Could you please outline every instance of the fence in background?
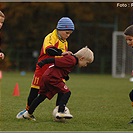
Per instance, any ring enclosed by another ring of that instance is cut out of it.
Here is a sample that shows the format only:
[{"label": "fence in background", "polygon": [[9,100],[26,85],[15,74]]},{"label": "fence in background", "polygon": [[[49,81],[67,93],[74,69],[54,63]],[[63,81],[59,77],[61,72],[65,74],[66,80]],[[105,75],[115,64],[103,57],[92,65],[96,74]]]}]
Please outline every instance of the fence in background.
[{"label": "fence in background", "polygon": [[[69,44],[69,50],[73,52],[75,52],[81,48],[87,45],[94,53],[95,59],[94,57],[94,62],[91,64],[86,68],[82,68],[80,69],[76,67],[73,72],[89,73],[106,74],[111,74],[112,72],[112,35],[115,30],[117,30],[117,25],[115,22],[111,24],[101,23],[103,24],[97,23],[83,23],[78,22],[76,26],[76,29],[72,34],[68,40]],[[6,57],[4,62],[1,62],[0,67],[0,69],[20,71],[34,71],[35,69],[35,65],[37,60],[37,56],[38,56],[43,42],[39,43],[37,41],[37,44],[33,44],[38,46],[38,49],[33,49],[32,46],[27,48],[28,47],[18,48],[13,48],[12,46],[10,50],[6,49],[8,50],[5,51],[7,56]],[[32,44],[32,39],[31,42]]]}]

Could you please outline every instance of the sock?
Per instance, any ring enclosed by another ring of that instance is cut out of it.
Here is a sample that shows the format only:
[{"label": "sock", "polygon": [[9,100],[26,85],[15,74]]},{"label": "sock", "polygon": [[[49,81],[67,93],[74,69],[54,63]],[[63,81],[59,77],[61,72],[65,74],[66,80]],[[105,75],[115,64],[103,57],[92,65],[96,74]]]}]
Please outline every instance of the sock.
[{"label": "sock", "polygon": [[56,102],[56,106],[58,106],[63,94],[64,93],[59,92],[61,93],[58,93]]},{"label": "sock", "polygon": [[46,98],[46,96],[39,94],[33,101],[30,106],[29,110],[28,111],[29,114],[32,114],[39,104],[45,100]]},{"label": "sock", "polygon": [[132,102],[133,102],[133,90],[131,90],[129,94],[129,97]]},{"label": "sock", "polygon": [[69,92],[63,94],[61,98],[59,103],[59,107],[58,112],[62,112],[63,113],[65,109],[65,107],[68,101],[71,94],[70,90]]},{"label": "sock", "polygon": [[37,97],[39,89],[33,88],[31,88],[27,101],[26,110],[29,110],[29,107],[34,99]]}]

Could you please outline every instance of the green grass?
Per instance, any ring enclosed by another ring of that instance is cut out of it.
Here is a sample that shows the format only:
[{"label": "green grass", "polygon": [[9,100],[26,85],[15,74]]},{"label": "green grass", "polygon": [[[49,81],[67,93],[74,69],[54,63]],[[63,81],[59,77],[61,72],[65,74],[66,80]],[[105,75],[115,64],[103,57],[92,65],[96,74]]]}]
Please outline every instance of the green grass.
[{"label": "green grass", "polygon": [[[52,111],[55,106],[56,96],[51,100],[46,100],[38,106],[34,113],[37,120],[36,122],[25,120],[23,119],[19,120],[15,118],[17,113],[23,109],[24,109],[26,104],[26,100],[30,90],[30,84],[32,79],[33,73],[28,73],[24,76],[22,76],[18,73],[8,72],[10,73],[3,72],[3,77],[0,82],[1,96],[1,116],[0,120],[1,124],[1,131],[133,131],[133,125],[128,124],[130,119],[133,114],[133,112],[130,101],[128,95],[132,87],[133,83],[129,82],[129,78],[123,78],[121,79],[117,78],[113,78],[109,75],[105,75],[73,74],[70,75],[70,79],[67,83],[72,93],[69,101],[67,106],[70,110],[74,118],[65,122],[67,123],[62,123],[54,122],[52,118]],[[14,87],[17,82],[19,84],[20,96],[14,96],[12,95]]]}]

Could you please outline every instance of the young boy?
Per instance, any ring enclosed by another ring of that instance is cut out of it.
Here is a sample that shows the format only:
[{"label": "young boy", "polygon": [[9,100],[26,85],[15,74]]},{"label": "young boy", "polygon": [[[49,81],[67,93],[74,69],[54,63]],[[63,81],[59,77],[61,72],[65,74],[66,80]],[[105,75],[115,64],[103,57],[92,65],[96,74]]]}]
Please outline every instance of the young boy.
[{"label": "young boy", "polygon": [[[44,40],[43,45],[40,52],[40,56],[38,58],[38,62],[45,59],[56,56],[60,56],[67,53],[71,53],[71,52],[66,50],[68,50],[68,42],[66,41],[69,36],[71,35],[75,28],[74,25],[73,21],[70,18],[66,17],[62,17],[58,22],[58,23],[55,30],[51,33],[46,36]],[[24,117],[22,116],[25,111],[29,109],[29,107],[34,99],[37,97],[39,89],[40,89],[40,82],[43,74],[47,69],[49,66],[49,64],[46,65],[41,68],[36,64],[36,67],[33,78],[29,95],[27,100],[27,104],[26,109],[25,109],[17,114],[16,118],[20,119]],[[56,102],[56,106],[60,105],[59,104],[59,102],[62,96],[62,93],[58,93],[57,101]],[[68,77],[67,78],[68,80]]]},{"label": "young boy", "polygon": [[64,82],[63,82],[62,78],[67,77],[68,75],[77,64],[79,68],[80,67],[85,67],[89,64],[93,62],[94,58],[93,52],[89,49],[89,48],[85,47],[83,48],[73,55],[68,54],[57,58],[51,58],[43,60],[42,61],[38,63],[38,66],[42,68],[45,64],[50,64],[49,68],[45,71],[43,75],[41,80],[40,87],[38,95],[35,99],[31,104],[28,111],[26,111],[23,115],[23,116],[25,119],[34,120],[34,121],[36,120],[34,116],[33,117],[33,113],[39,104],[45,100],[47,97],[50,101],[52,99],[55,94],[60,92],[63,94],[59,103],[58,113],[56,114],[56,118],[59,119],[63,118],[70,119],[74,116],[70,115],[72,114],[68,114],[64,113],[65,107],[68,101],[71,94],[71,92]]},{"label": "young boy", "polygon": [[[5,16],[0,10],[0,30],[2,28],[5,18]],[[4,54],[0,48],[0,58],[3,59],[4,59]],[[1,41],[0,44],[1,46]]]},{"label": "young boy", "polygon": [[[129,46],[133,47],[133,25],[131,25],[125,29],[124,33],[126,41],[128,45]],[[129,92],[129,97],[131,101],[132,106],[133,108],[133,90],[131,90],[130,94]],[[132,120],[128,123],[133,124],[133,117]]]}]

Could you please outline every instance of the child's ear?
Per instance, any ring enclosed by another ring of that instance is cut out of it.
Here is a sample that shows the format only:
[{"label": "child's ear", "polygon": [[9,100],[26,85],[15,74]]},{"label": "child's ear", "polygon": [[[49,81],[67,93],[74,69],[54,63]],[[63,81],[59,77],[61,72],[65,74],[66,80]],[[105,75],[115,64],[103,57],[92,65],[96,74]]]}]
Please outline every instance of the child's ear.
[{"label": "child's ear", "polygon": [[80,58],[81,61],[84,60],[85,57],[83,56],[81,57]]}]

